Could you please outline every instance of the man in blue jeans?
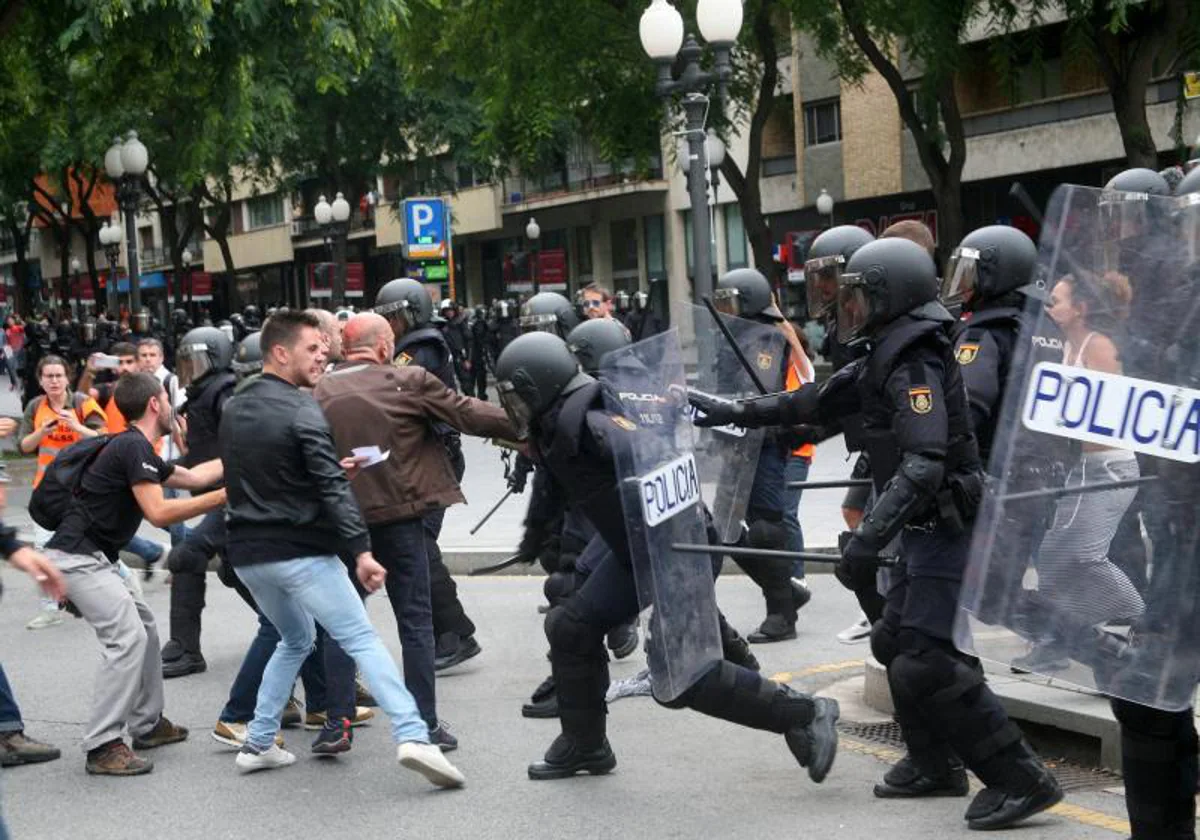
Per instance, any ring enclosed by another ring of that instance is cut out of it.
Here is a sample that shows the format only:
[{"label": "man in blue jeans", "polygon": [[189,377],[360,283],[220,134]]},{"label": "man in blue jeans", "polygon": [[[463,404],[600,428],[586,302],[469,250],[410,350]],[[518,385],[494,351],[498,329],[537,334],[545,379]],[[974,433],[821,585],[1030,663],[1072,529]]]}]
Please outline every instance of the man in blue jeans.
[{"label": "man in blue jeans", "polygon": [[303,312],[278,312],[265,323],[260,340],[264,361],[263,376],[247,385],[224,406],[219,437],[227,490],[228,561],[282,637],[263,674],[254,717],[235,764],[246,772],[292,765],[296,757],[274,743],[283,710],[300,668],[314,647],[317,622],[355,660],[378,703],[390,719],[400,765],[419,773],[439,787],[461,787],[465,778],[430,741],[429,732],[389,653],[369,621],[364,606],[337,555],[341,549],[355,558],[356,575],[368,592],[380,589],[387,573],[372,555],[370,539],[345,470],[356,472],[366,459],[337,457],[328,424],[313,397],[299,389],[314,387],[323,372],[327,354],[316,317]]}]

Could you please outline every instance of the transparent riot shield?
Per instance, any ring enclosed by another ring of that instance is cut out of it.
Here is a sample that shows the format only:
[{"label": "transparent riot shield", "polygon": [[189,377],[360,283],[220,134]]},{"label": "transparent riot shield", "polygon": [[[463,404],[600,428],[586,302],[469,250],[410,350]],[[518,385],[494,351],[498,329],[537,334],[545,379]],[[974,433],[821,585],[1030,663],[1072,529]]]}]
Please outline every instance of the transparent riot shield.
[{"label": "transparent riot shield", "polygon": [[1048,292],[1042,311],[1032,312],[1014,353],[989,467],[989,481],[977,520],[956,623],[956,642],[961,649],[1019,671],[1047,676],[1160,709],[1181,710],[1191,705],[1200,671],[1200,523],[1195,511],[1200,494],[1200,270],[1195,243],[1200,241],[1200,203],[1065,185],[1055,192],[1046,211],[1037,278]]},{"label": "transparent riot shield", "polygon": [[701,487],[693,444],[693,432],[684,389],[684,372],[677,332],[672,330],[605,355],[601,372],[611,410],[625,417],[630,433],[614,446],[616,467],[640,604],[649,628],[648,659],[654,696],[663,702],[676,699],[722,657],[712,560],[708,556],[673,552],[671,544],[707,541]]},{"label": "transparent riot shield", "polygon": [[[755,396],[761,394],[750,370],[768,393],[782,390],[786,339],[777,327],[725,314],[718,315],[728,331],[728,336],[718,327],[712,314],[703,306],[678,303],[672,309],[674,323],[682,325],[681,342],[689,386],[728,398]],[[733,426],[714,428],[695,428],[696,457],[705,498],[710,499],[714,525],[723,542],[734,543],[740,536],[755,476],[755,467],[767,432],[762,429],[748,430]],[[730,342],[734,340],[746,363],[741,363]]]}]

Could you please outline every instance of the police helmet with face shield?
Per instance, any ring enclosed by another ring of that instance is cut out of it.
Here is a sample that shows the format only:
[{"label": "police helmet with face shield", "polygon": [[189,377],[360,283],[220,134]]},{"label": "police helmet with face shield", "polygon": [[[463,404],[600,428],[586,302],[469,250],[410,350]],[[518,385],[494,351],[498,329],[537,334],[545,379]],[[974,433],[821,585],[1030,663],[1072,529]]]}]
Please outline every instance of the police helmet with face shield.
[{"label": "police helmet with face shield", "polygon": [[429,323],[433,316],[433,302],[429,291],[419,282],[411,278],[398,278],[387,283],[378,291],[373,309],[376,314],[382,315],[390,320],[397,319],[402,320],[406,325],[406,331],[418,328]]},{"label": "police helmet with face shield", "polygon": [[715,308],[722,313],[748,319],[763,320],[778,322],[783,321],[784,317],[773,301],[770,284],[760,271],[752,268],[743,268],[729,271],[719,279],[712,300]]},{"label": "police helmet with face shield", "polygon": [[952,316],[937,300],[940,285],[933,260],[925,249],[908,240],[900,238],[886,238],[864,245],[848,261],[839,285],[837,334],[840,344],[859,347],[888,324],[905,314],[936,320],[953,321]]},{"label": "police helmet with face shield", "polygon": [[805,287],[809,319],[822,319],[836,308],[838,291],[838,281],[850,257],[862,246],[874,241],[874,236],[856,225],[841,225],[827,230],[816,237],[811,244],[805,264]]},{"label": "police helmet with face shield", "polygon": [[145,309],[142,309],[133,315],[133,332],[140,334],[146,334],[150,331],[151,319],[149,311]]},{"label": "police helmet with face shield", "polygon": [[536,331],[516,337],[500,354],[494,369],[500,401],[520,439],[526,439],[533,423],[561,396],[596,380],[582,371],[579,363],[564,340],[551,333]]},{"label": "police helmet with face shield", "polygon": [[493,302],[493,311],[497,319],[502,320],[507,320],[513,316],[515,307],[512,302],[506,299],[498,299]]},{"label": "police helmet with face shield", "polygon": [[647,292],[638,290],[631,297],[631,304],[633,312],[644,312],[649,306],[649,296]]},{"label": "police helmet with face shield", "polygon": [[89,318],[78,324],[78,328],[80,339],[86,344],[90,345],[96,340],[97,334],[97,329],[96,320]]},{"label": "police helmet with face shield", "polygon": [[1146,202],[1152,197],[1165,197],[1171,194],[1170,186],[1160,173],[1144,168],[1132,168],[1124,171],[1113,177],[1104,187],[1099,200],[1104,229],[1101,234],[1106,243],[1118,243],[1143,236],[1150,232],[1147,227],[1151,221]]},{"label": "police helmet with face shield", "polygon": [[990,225],[967,234],[948,260],[940,298],[944,305],[952,309],[960,306],[967,311],[980,310],[989,302],[1003,297],[1014,291],[1020,291],[1038,299],[1044,298],[1045,290],[1038,287],[1035,272],[1037,261],[1037,248],[1031,239],[1022,231],[1006,225]]},{"label": "police helmet with face shield", "polygon": [[551,332],[561,338],[565,338],[569,332],[580,323],[579,315],[565,296],[554,292],[541,292],[531,297],[521,309],[520,326],[522,333],[538,331]]},{"label": "police helmet with face shield", "polygon": [[233,356],[233,343],[222,330],[210,326],[194,328],[184,335],[176,349],[176,374],[181,384],[185,386],[198,382],[209,374],[229,370]]},{"label": "police helmet with face shield", "polygon": [[601,360],[605,354],[629,345],[633,341],[629,331],[621,322],[614,319],[592,319],[583,322],[570,331],[566,339],[569,348],[579,362],[585,372],[594,376],[598,375]]},{"label": "police helmet with face shield", "polygon": [[233,370],[240,380],[262,371],[264,364],[264,360],[261,347],[261,331],[255,331],[247,335],[238,345],[232,364]]}]

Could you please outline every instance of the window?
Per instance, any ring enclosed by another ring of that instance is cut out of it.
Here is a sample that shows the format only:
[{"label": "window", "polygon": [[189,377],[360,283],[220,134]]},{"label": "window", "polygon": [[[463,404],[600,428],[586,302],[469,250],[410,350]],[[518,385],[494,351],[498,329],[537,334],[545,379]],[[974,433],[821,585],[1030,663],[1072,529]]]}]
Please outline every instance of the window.
[{"label": "window", "polygon": [[637,219],[626,219],[612,222],[610,226],[611,246],[611,262],[613,278],[630,277],[637,277],[638,273]]},{"label": "window", "polygon": [[645,257],[648,277],[651,281],[666,279],[665,221],[663,215],[645,216],[644,227]]},{"label": "window", "polygon": [[726,245],[726,254],[728,269],[744,268],[749,266],[747,243],[739,204],[725,204],[723,210],[725,223]]},{"label": "window", "polygon": [[591,227],[585,226],[575,228],[575,251],[577,272],[581,277],[586,276],[590,278],[593,268],[591,242]]},{"label": "window", "polygon": [[254,229],[282,224],[284,221],[283,204],[278,195],[268,195],[248,199],[247,204],[249,219],[249,229]]},{"label": "window", "polygon": [[839,142],[842,138],[842,130],[840,118],[840,100],[836,99],[827,101],[809,104],[805,105],[805,146],[813,146],[828,143]]}]

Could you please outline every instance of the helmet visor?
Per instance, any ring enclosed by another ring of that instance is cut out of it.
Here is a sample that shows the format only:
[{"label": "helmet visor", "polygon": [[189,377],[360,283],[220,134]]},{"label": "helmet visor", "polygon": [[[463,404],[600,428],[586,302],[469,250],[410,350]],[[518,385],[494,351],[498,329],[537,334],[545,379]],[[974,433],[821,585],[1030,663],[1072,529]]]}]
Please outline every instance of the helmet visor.
[{"label": "helmet visor", "polygon": [[941,290],[942,303],[949,308],[961,306],[969,302],[977,293],[979,250],[960,247],[955,250],[948,262]]},{"label": "helmet visor", "polygon": [[1150,196],[1145,193],[1114,191],[1110,190],[1103,193],[1099,199],[1101,224],[1101,234],[1104,241],[1112,243],[1139,237],[1147,233],[1148,221],[1148,203]]},{"label": "helmet visor", "polygon": [[558,322],[557,316],[553,314],[532,314],[528,315],[523,315],[519,320],[521,333],[544,332],[558,334],[557,326]]},{"label": "helmet visor", "polygon": [[734,316],[740,316],[743,308],[741,298],[738,290],[734,288],[727,288],[725,289],[718,289],[713,292],[712,299],[713,304],[717,311],[723,314]]},{"label": "helmet visor", "polygon": [[865,285],[860,274],[843,274],[839,287],[837,306],[837,337],[840,344],[849,344],[863,335],[870,319],[870,308]]},{"label": "helmet visor", "polygon": [[181,385],[187,386],[199,380],[214,369],[209,353],[209,346],[203,343],[179,345],[176,355],[176,374]]},{"label": "helmet visor", "polygon": [[822,318],[834,309],[837,303],[839,282],[845,259],[839,254],[810,260],[805,263],[806,294],[809,316],[812,320]]},{"label": "helmet visor", "polygon": [[517,434],[518,439],[523,440],[528,437],[531,423],[533,419],[533,411],[517,391],[510,380],[502,380],[496,383],[500,402]]},{"label": "helmet visor", "polygon": [[410,329],[415,325],[415,316],[408,300],[403,299],[383,304],[378,304],[373,308],[373,312],[388,318],[395,317],[401,317]]}]

